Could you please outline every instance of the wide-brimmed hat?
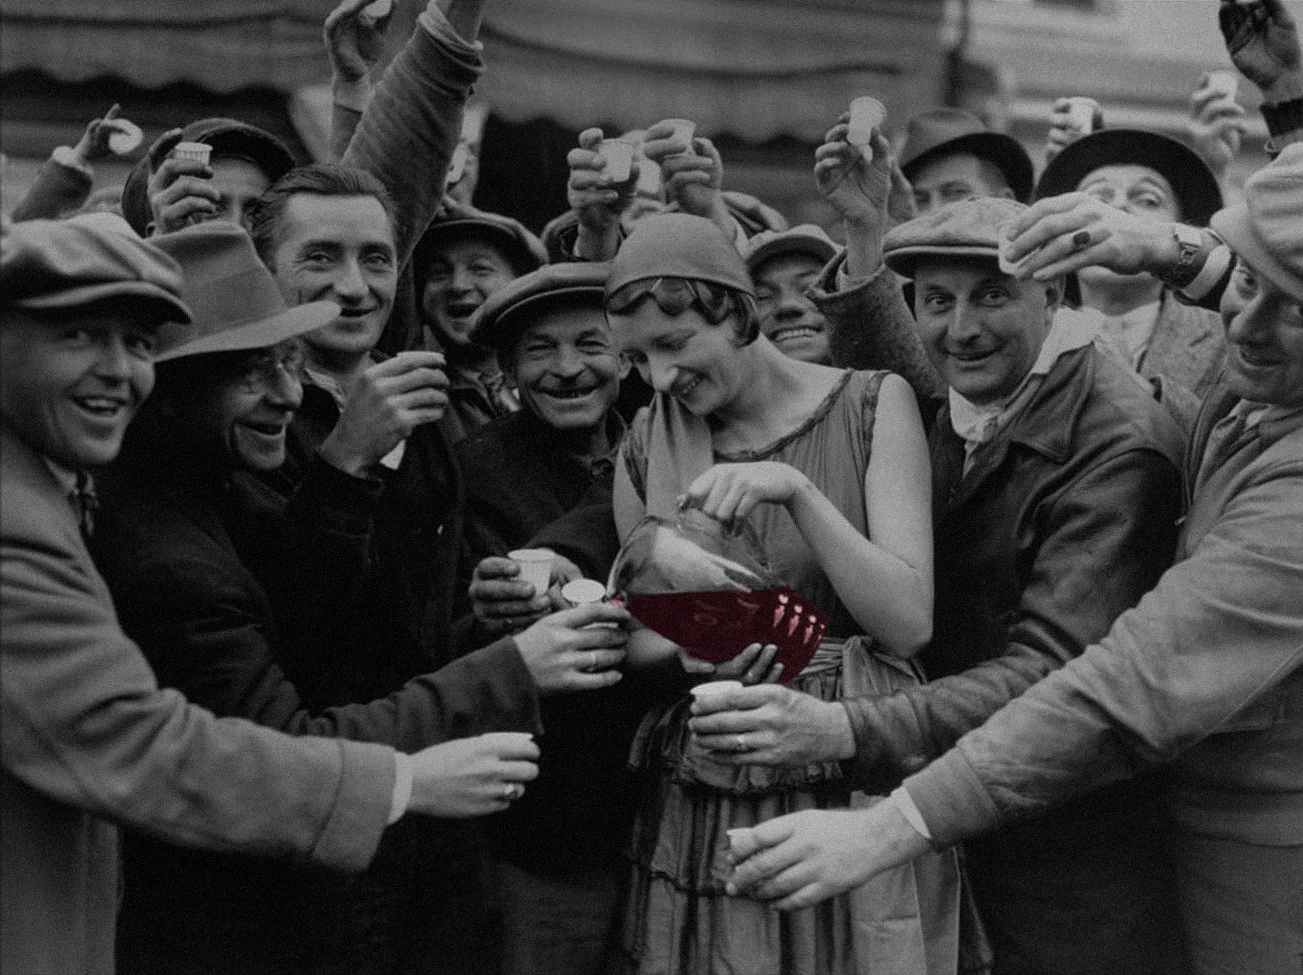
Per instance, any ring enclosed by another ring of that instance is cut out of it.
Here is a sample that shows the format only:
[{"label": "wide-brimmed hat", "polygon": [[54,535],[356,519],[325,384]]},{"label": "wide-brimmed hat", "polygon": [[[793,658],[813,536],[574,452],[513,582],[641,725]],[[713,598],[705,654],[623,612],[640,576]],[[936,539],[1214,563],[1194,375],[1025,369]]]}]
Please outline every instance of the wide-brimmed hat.
[{"label": "wide-brimmed hat", "polygon": [[1255,173],[1245,184],[1243,204],[1220,211],[1212,219],[1212,228],[1250,265],[1254,272],[1269,280],[1297,301],[1303,302],[1303,144],[1297,143],[1286,147],[1275,161]]},{"label": "wide-brimmed hat", "polygon": [[[207,118],[190,123],[182,129],[181,141],[205,143],[213,147],[213,158],[238,158],[247,160],[259,169],[273,184],[297,165],[294,157],[279,139],[257,126],[227,118]],[[148,184],[152,175],[168,156],[163,147],[171,145],[160,137],[131,171],[123,188],[122,201],[122,214],[137,233],[145,237],[154,218],[148,195]]]},{"label": "wide-brimmed hat", "polygon": [[541,240],[517,220],[498,214],[462,207],[457,213],[433,221],[422,236],[413,252],[412,267],[418,289],[423,285],[435,256],[440,248],[460,239],[483,239],[496,246],[511,265],[517,276],[533,271],[547,263],[548,253]]},{"label": "wide-brimmed hat", "polygon": [[700,280],[725,286],[754,296],[754,287],[746,267],[733,241],[727,238],[716,224],[702,217],[681,213],[663,213],[645,217],[635,225],[612,261],[606,287],[608,297],[626,285],[641,280],[664,277]]},{"label": "wide-brimmed hat", "polygon": [[139,319],[148,308],[156,322],[190,322],[192,313],[182,298],[183,284],[181,269],[167,253],[137,236],[121,217],[106,213],[92,213],[61,220],[34,220],[15,223],[0,236],[0,299],[4,304],[40,311],[75,309],[111,299],[122,312]]},{"label": "wide-brimmed hat", "polygon": [[1205,227],[1214,213],[1222,207],[1222,195],[1217,180],[1203,159],[1191,149],[1175,139],[1152,132],[1136,129],[1104,129],[1082,137],[1066,147],[1053,158],[1041,175],[1036,187],[1036,200],[1075,191],[1089,174],[1106,165],[1142,165],[1157,172],[1167,180],[1176,196],[1183,223]]},{"label": "wide-brimmed hat", "polygon": [[915,275],[918,261],[922,257],[980,258],[997,261],[999,252],[999,228],[1027,211],[1027,206],[1016,201],[1000,198],[978,198],[947,204],[925,215],[897,226],[887,233],[883,241],[884,263],[895,272],[912,279]]},{"label": "wide-brimmed hat", "polygon": [[568,262],[546,266],[517,278],[488,297],[478,310],[470,337],[477,344],[494,348],[501,355],[505,355],[524,331],[542,315],[561,307],[591,307],[599,309],[603,307],[605,283],[610,270],[610,263],[586,262]]},{"label": "wide-brimmed hat", "polygon": [[802,224],[783,231],[763,231],[749,238],[743,257],[748,269],[753,272],[769,259],[784,254],[797,253],[811,256],[822,264],[832,259],[838,252],[838,247],[821,227],[814,224]]},{"label": "wide-brimmed hat", "polygon": [[194,313],[190,325],[166,327],[160,337],[160,351],[155,360],[160,362],[195,355],[266,348],[326,325],[337,317],[341,309],[332,301],[318,301],[288,308],[271,274],[259,260],[251,238],[242,228],[225,221],[207,221],[151,240],[179,264],[184,275],[183,297]]},{"label": "wide-brimmed hat", "polygon": [[1035,180],[1033,163],[1028,153],[1019,141],[1005,134],[990,131],[977,116],[959,109],[940,108],[916,114],[908,122],[906,138],[899,157],[899,164],[907,179],[911,179],[927,164],[943,156],[964,153],[992,163],[1002,172],[1016,199],[1025,203],[1030,201]]}]

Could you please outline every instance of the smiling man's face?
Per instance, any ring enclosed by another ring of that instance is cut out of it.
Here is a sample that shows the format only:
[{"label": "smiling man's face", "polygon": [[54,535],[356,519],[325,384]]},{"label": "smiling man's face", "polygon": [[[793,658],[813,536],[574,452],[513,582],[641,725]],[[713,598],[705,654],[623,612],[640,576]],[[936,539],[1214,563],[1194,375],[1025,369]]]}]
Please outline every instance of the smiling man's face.
[{"label": "smiling man's face", "polygon": [[132,319],[132,308],[111,309],[68,309],[47,317],[29,314],[20,309],[7,309],[0,332],[0,413],[5,423],[39,453],[69,468],[106,464],[115,458],[130,420],[153,387],[156,322]]},{"label": "smiling man's face", "polygon": [[1013,393],[1035,363],[1058,306],[1057,288],[1029,280],[1025,282],[1000,272],[995,258],[920,258],[915,279],[915,312],[922,341],[934,367],[949,387],[978,406],[999,403]]},{"label": "smiling man's face", "polygon": [[601,424],[618,397],[620,380],[628,368],[622,363],[603,310],[597,306],[559,309],[543,315],[522,334],[513,350],[510,369],[516,381],[522,405],[554,429],[572,431],[594,428]]},{"label": "smiling man's face", "polygon": [[287,303],[294,306],[324,299],[338,303],[342,312],[334,321],[304,337],[310,346],[337,353],[367,353],[376,345],[392,311],[398,280],[398,271],[393,229],[388,215],[379,200],[370,196],[328,196],[301,192],[287,200],[273,251],[271,269]]},{"label": "smiling man's face", "polygon": [[504,252],[493,243],[475,236],[447,242],[433,257],[422,290],[422,308],[426,320],[445,349],[469,346],[473,315],[488,297],[515,279],[516,273]]},{"label": "smiling man's face", "polygon": [[752,273],[755,284],[757,305],[762,333],[786,355],[799,360],[828,365],[831,361],[827,320],[806,293],[817,281],[824,264],[817,257],[801,252],[790,252],[778,255],[760,264]]}]

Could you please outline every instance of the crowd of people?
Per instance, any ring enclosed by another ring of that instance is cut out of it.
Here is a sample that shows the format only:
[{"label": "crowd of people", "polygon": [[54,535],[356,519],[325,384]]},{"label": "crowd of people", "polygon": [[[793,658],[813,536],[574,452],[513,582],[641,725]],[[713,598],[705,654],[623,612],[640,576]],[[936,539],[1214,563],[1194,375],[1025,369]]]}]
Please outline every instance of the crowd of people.
[{"label": "crowd of people", "polygon": [[[388,22],[368,0],[341,0],[323,29],[334,76],[333,161],[301,166],[273,135],[235,118],[190,120],[156,140],[118,191],[94,187],[93,165],[118,125],[116,108],[52,156],[0,236],[0,500],[3,597],[0,968],[18,973],[773,975],[1287,975],[1303,964],[1303,50],[1283,0],[1221,0],[1218,17],[1232,64],[1260,92],[1272,161],[1237,187],[1227,178],[1248,126],[1232,91],[1205,83],[1192,96],[1191,144],[1151,131],[1103,127],[1097,107],[1060,102],[1040,174],[1023,144],[956,108],[905,119],[899,145],[843,114],[814,153],[813,180],[840,220],[841,242],[725,185],[721,154],[685,120],[660,120],[611,144],[593,127],[569,153],[569,208],[539,234],[472,205],[476,146],[462,115],[483,66],[478,35],[484,0],[430,0],[388,67],[376,77]],[[799,674],[759,641],[706,664],[641,622],[618,600],[571,600],[575,580],[607,581],[626,541],[685,514],[747,538],[774,577],[827,618],[827,634]],[[547,584],[526,580],[528,550],[551,559]]]}]

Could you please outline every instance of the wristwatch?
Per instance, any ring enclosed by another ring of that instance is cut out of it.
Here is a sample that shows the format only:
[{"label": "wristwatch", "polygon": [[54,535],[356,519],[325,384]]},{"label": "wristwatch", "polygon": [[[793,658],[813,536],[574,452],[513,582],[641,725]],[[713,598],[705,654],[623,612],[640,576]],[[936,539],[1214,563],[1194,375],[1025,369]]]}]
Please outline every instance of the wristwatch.
[{"label": "wristwatch", "polygon": [[1196,264],[1196,259],[1204,249],[1204,240],[1202,232],[1198,229],[1178,223],[1173,225],[1173,236],[1179,248],[1179,256],[1177,262],[1170,270],[1156,275],[1166,286],[1178,291],[1190,284],[1197,276],[1202,264]]}]

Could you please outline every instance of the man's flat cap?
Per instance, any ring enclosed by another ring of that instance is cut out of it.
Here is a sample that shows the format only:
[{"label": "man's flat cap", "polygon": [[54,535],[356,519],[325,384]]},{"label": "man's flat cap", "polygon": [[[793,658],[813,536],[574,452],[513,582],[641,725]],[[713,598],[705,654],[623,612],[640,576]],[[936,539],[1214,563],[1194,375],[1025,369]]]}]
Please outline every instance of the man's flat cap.
[{"label": "man's flat cap", "polygon": [[815,224],[802,224],[783,231],[763,231],[750,238],[743,256],[748,268],[754,273],[757,268],[773,257],[792,253],[805,254],[825,264],[836,255],[839,249],[823,229]]},{"label": "man's flat cap", "polygon": [[4,304],[40,311],[77,308],[112,300],[135,316],[150,309],[158,322],[189,322],[192,314],[181,298],[183,281],[180,266],[164,252],[138,237],[121,217],[106,213],[93,213],[62,220],[31,220],[13,225],[0,239],[0,290]]},{"label": "man's flat cap", "polygon": [[501,354],[507,354],[521,334],[543,314],[564,307],[584,307],[603,308],[604,291],[610,268],[610,263],[568,262],[545,266],[515,279],[488,297],[477,312],[470,339],[478,344],[494,348]]},{"label": "man's flat cap", "polygon": [[893,228],[884,238],[884,261],[891,269],[908,278],[914,277],[917,262],[920,256],[967,257],[998,259],[1000,227],[1018,217],[1028,209],[1024,204],[1001,198],[978,198],[945,205],[923,216]]}]

